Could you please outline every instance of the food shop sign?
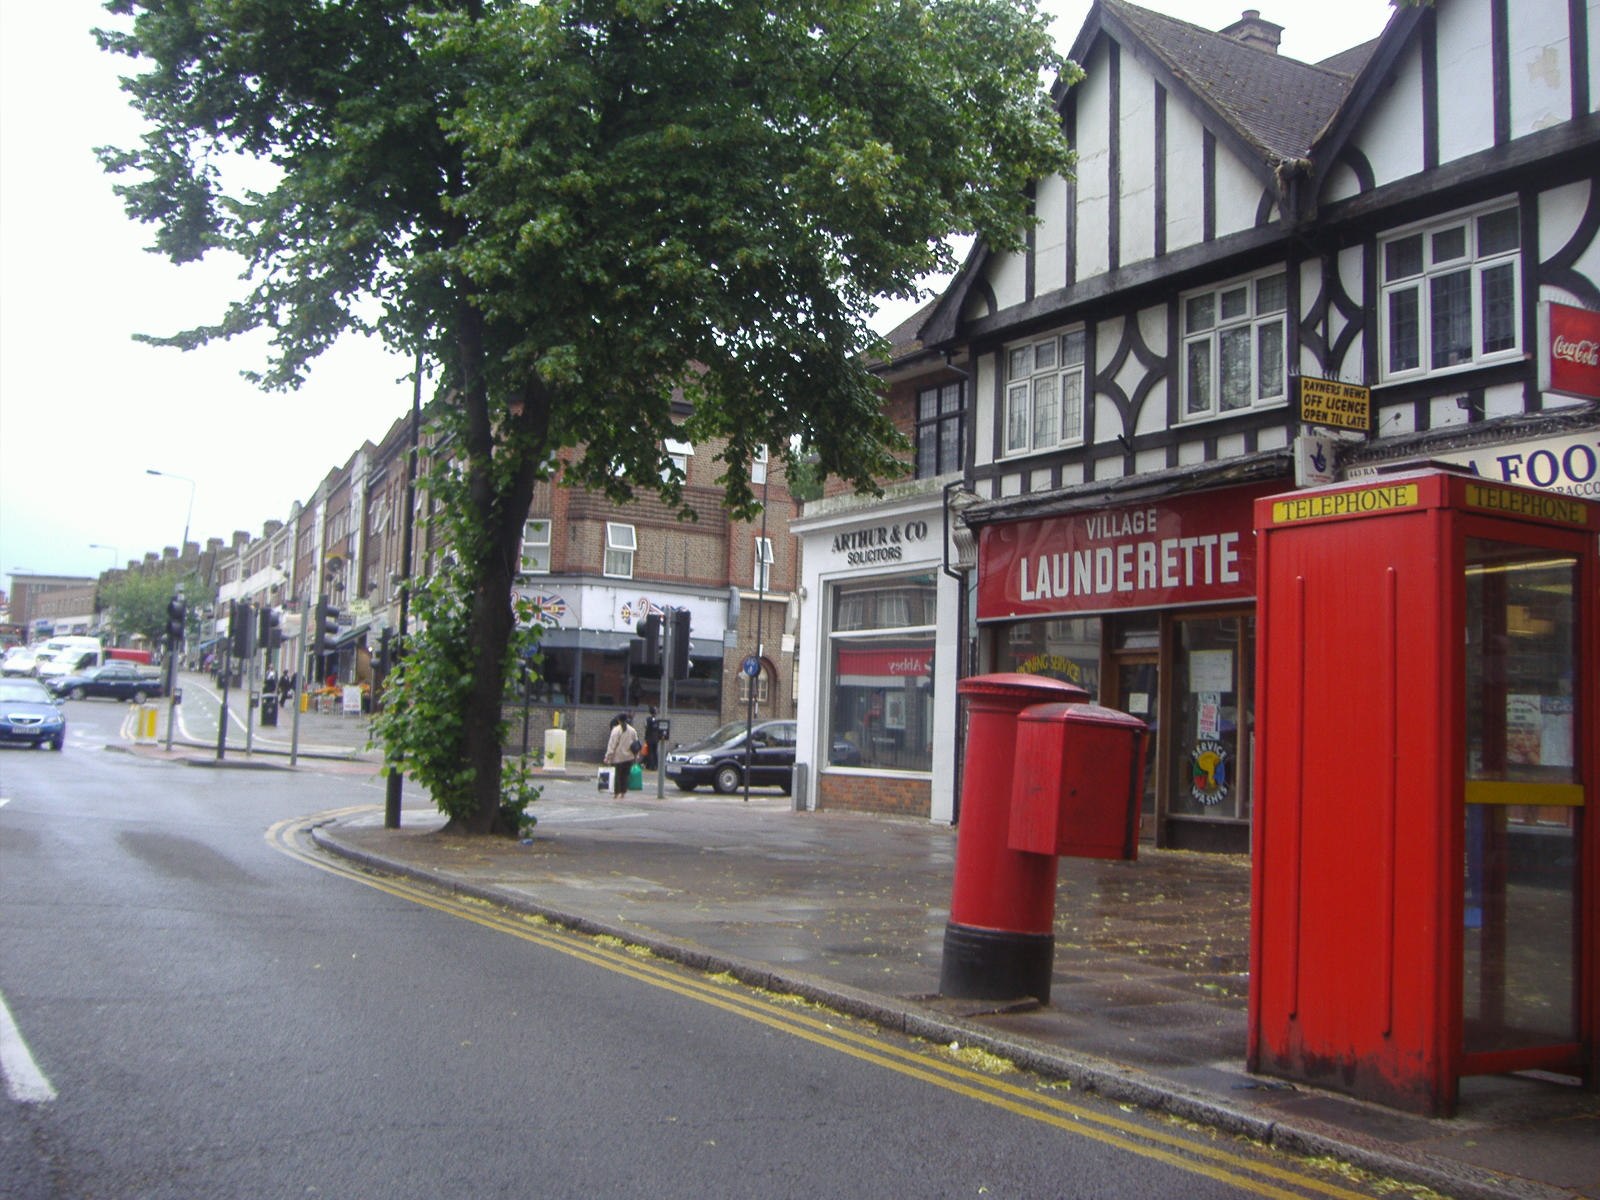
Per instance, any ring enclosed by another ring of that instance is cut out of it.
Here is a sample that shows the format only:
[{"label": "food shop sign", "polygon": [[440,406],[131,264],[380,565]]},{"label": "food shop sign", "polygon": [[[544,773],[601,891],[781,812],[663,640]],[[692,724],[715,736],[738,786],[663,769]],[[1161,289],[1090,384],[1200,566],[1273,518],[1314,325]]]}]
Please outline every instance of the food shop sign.
[{"label": "food shop sign", "polygon": [[1193,494],[1134,506],[1091,510],[1042,519],[984,526],[979,539],[978,620],[1245,601],[1254,599],[1252,500],[1285,487],[1281,480],[1259,486]]}]

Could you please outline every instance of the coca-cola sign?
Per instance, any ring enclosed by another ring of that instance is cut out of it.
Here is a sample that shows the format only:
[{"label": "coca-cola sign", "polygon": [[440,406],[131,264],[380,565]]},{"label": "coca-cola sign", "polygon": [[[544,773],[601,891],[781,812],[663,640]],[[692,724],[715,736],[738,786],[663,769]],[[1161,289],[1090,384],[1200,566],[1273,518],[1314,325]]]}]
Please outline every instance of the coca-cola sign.
[{"label": "coca-cola sign", "polygon": [[1549,302],[1540,305],[1540,389],[1579,397],[1600,399],[1600,313],[1567,305]]}]

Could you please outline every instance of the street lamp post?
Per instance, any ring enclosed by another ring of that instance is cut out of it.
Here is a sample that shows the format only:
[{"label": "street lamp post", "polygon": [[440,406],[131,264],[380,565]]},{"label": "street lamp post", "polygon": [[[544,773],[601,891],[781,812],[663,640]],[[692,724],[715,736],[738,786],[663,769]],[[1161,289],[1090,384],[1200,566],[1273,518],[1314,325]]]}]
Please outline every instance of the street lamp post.
[{"label": "street lamp post", "polygon": [[108,550],[111,554],[111,569],[115,569],[119,560],[119,556],[117,548],[110,545],[95,543],[89,543],[88,548],[93,549]]}]

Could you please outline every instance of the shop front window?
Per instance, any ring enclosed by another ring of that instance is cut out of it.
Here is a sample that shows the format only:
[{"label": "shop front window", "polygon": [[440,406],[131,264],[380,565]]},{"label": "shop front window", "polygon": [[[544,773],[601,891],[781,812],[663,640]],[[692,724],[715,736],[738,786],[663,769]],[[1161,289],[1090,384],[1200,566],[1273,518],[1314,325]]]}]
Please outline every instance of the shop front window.
[{"label": "shop front window", "polygon": [[1173,816],[1244,820],[1250,817],[1249,772],[1253,722],[1249,690],[1253,673],[1254,625],[1253,617],[1223,616],[1173,621],[1173,732],[1168,813]]},{"label": "shop front window", "polygon": [[831,682],[828,760],[832,765],[914,771],[931,771],[934,710],[933,668],[935,649],[936,584],[930,575],[837,585],[832,595],[830,641]]},{"label": "shop front window", "polygon": [[1099,698],[1102,621],[1098,616],[1024,621],[1013,624],[1003,630],[998,638],[997,671],[1038,675],[1081,686],[1095,699]]}]

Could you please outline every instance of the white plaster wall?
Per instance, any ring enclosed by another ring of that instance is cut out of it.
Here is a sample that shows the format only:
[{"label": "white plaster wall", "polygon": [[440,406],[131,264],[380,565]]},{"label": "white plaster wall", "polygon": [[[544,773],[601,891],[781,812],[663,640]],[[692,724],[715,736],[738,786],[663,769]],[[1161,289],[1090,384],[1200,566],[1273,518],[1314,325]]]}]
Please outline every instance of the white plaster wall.
[{"label": "white plaster wall", "polygon": [[1285,448],[1289,443],[1289,434],[1286,426],[1274,426],[1260,430],[1257,439],[1257,450],[1266,451]]},{"label": "white plaster wall", "polygon": [[1077,213],[1076,277],[1081,281],[1107,272],[1109,261],[1104,233],[1109,225],[1109,99],[1105,53],[1103,49],[1090,56],[1087,79],[1077,87]]},{"label": "white plaster wall", "polygon": [[1152,150],[1155,137],[1154,106],[1155,81],[1130,54],[1123,58],[1121,89],[1121,123],[1120,260],[1123,265],[1144,261],[1155,256],[1155,164]]},{"label": "white plaster wall", "polygon": [[1241,456],[1246,453],[1246,444],[1243,434],[1225,434],[1217,438],[1217,453],[1219,459],[1224,459]]},{"label": "white plaster wall", "polygon": [[1450,395],[1433,397],[1428,403],[1430,418],[1430,428],[1434,430],[1467,424],[1471,415],[1458,401],[1465,393],[1454,393]]},{"label": "white plaster wall", "polygon": [[[1342,251],[1337,258],[1337,267],[1345,294],[1359,305],[1363,296],[1364,280],[1364,261],[1361,247],[1351,247]],[[1363,329],[1353,340],[1343,362],[1341,376],[1351,382],[1359,382],[1363,373],[1365,333]],[[1337,339],[1351,322],[1335,311],[1330,318],[1331,339]],[[1354,323],[1361,328],[1361,316],[1358,310]]]},{"label": "white plaster wall", "polygon": [[1497,386],[1486,390],[1484,401],[1485,416],[1489,418],[1516,415],[1520,415],[1525,411],[1524,406],[1523,387],[1519,384]]},{"label": "white plaster wall", "polygon": [[[1141,434],[1161,432],[1167,428],[1167,403],[1168,389],[1175,384],[1171,376],[1155,385],[1145,399],[1136,419],[1135,431]],[[1168,310],[1166,304],[1140,310],[1137,317],[1144,344],[1154,355],[1161,356],[1167,351],[1172,340],[1168,328]],[[1130,358],[1125,387],[1131,399],[1146,370],[1134,358]]]},{"label": "white plaster wall", "polygon": [[1068,487],[1083,483],[1085,479],[1085,471],[1083,465],[1075,462],[1063,466],[1061,479],[1063,487]]},{"label": "white plaster wall", "polygon": [[[1493,145],[1493,80],[1490,11],[1488,3],[1438,5],[1439,155],[1442,164],[1479,152]],[[1517,25],[1531,5],[1517,4],[1512,23]]]},{"label": "white plaster wall", "polygon": [[1565,5],[1520,4],[1513,6],[1509,32],[1511,124],[1513,137],[1521,137],[1572,118],[1569,37]]},{"label": "white plaster wall", "polygon": [[1201,243],[1204,235],[1202,190],[1203,174],[1203,126],[1182,103],[1169,96],[1167,107],[1167,247],[1169,252]]},{"label": "white plaster wall", "polygon": [[1359,195],[1360,191],[1359,182],[1355,174],[1348,166],[1341,163],[1330,171],[1325,181],[1321,197],[1321,203],[1329,204]]},{"label": "white plaster wall", "polygon": [[1413,53],[1401,62],[1390,85],[1374,102],[1366,119],[1362,121],[1352,143],[1365,157],[1372,168],[1375,185],[1380,186],[1415,174],[1422,164],[1422,128],[1421,73],[1417,55]]},{"label": "white plaster wall", "polygon": [[[1596,184],[1593,180],[1574,183],[1542,193],[1539,198],[1540,228],[1539,258],[1545,261],[1565,247],[1578,227]],[[1600,239],[1594,239],[1579,255],[1573,267],[1576,271],[1593,281],[1600,281]],[[1560,288],[1545,286],[1538,299],[1581,305],[1581,300]]]},{"label": "white plaster wall", "polygon": [[1095,399],[1095,407],[1096,445],[1116,444],[1118,434],[1125,434],[1123,418],[1115,403],[1109,396],[1097,395]]},{"label": "white plaster wall", "polygon": [[1589,77],[1588,91],[1591,111],[1600,111],[1600,0],[1589,0],[1587,8],[1587,29]]},{"label": "white plaster wall", "polygon": [[1067,184],[1060,175],[1050,175],[1037,184],[1035,206],[1041,222],[1035,227],[1035,265],[1036,291],[1041,294],[1060,289],[1066,282],[1065,244],[1067,228],[1066,202]]},{"label": "white plaster wall", "polygon": [[1261,180],[1219,142],[1216,157],[1216,232],[1219,237],[1254,228],[1263,188]]},{"label": "white plaster wall", "polygon": [[1178,457],[1179,465],[1195,465],[1205,461],[1205,449],[1202,443],[1197,441],[1184,443],[1179,446]]},{"label": "white plaster wall", "polygon": [[1413,407],[1409,404],[1379,409],[1377,430],[1380,437],[1391,437],[1416,432]]},{"label": "white plaster wall", "polygon": [[996,450],[992,435],[995,417],[996,378],[1000,360],[996,354],[988,353],[977,357],[973,370],[974,382],[971,393],[968,429],[973,442],[975,465],[985,465],[995,460]]},{"label": "white plaster wall", "polygon": [[986,265],[985,276],[993,292],[999,309],[1003,310],[1022,303],[1026,298],[1026,249],[1013,253],[995,254]]},{"label": "white plaster wall", "polygon": [[1023,476],[1019,473],[1012,473],[1002,477],[1000,481],[1000,489],[999,493],[1001,497],[1017,496],[1023,493]]},{"label": "white plaster wall", "polygon": [[1167,465],[1166,454],[1165,450],[1152,449],[1139,452],[1135,457],[1135,474],[1145,474],[1165,470]]}]

